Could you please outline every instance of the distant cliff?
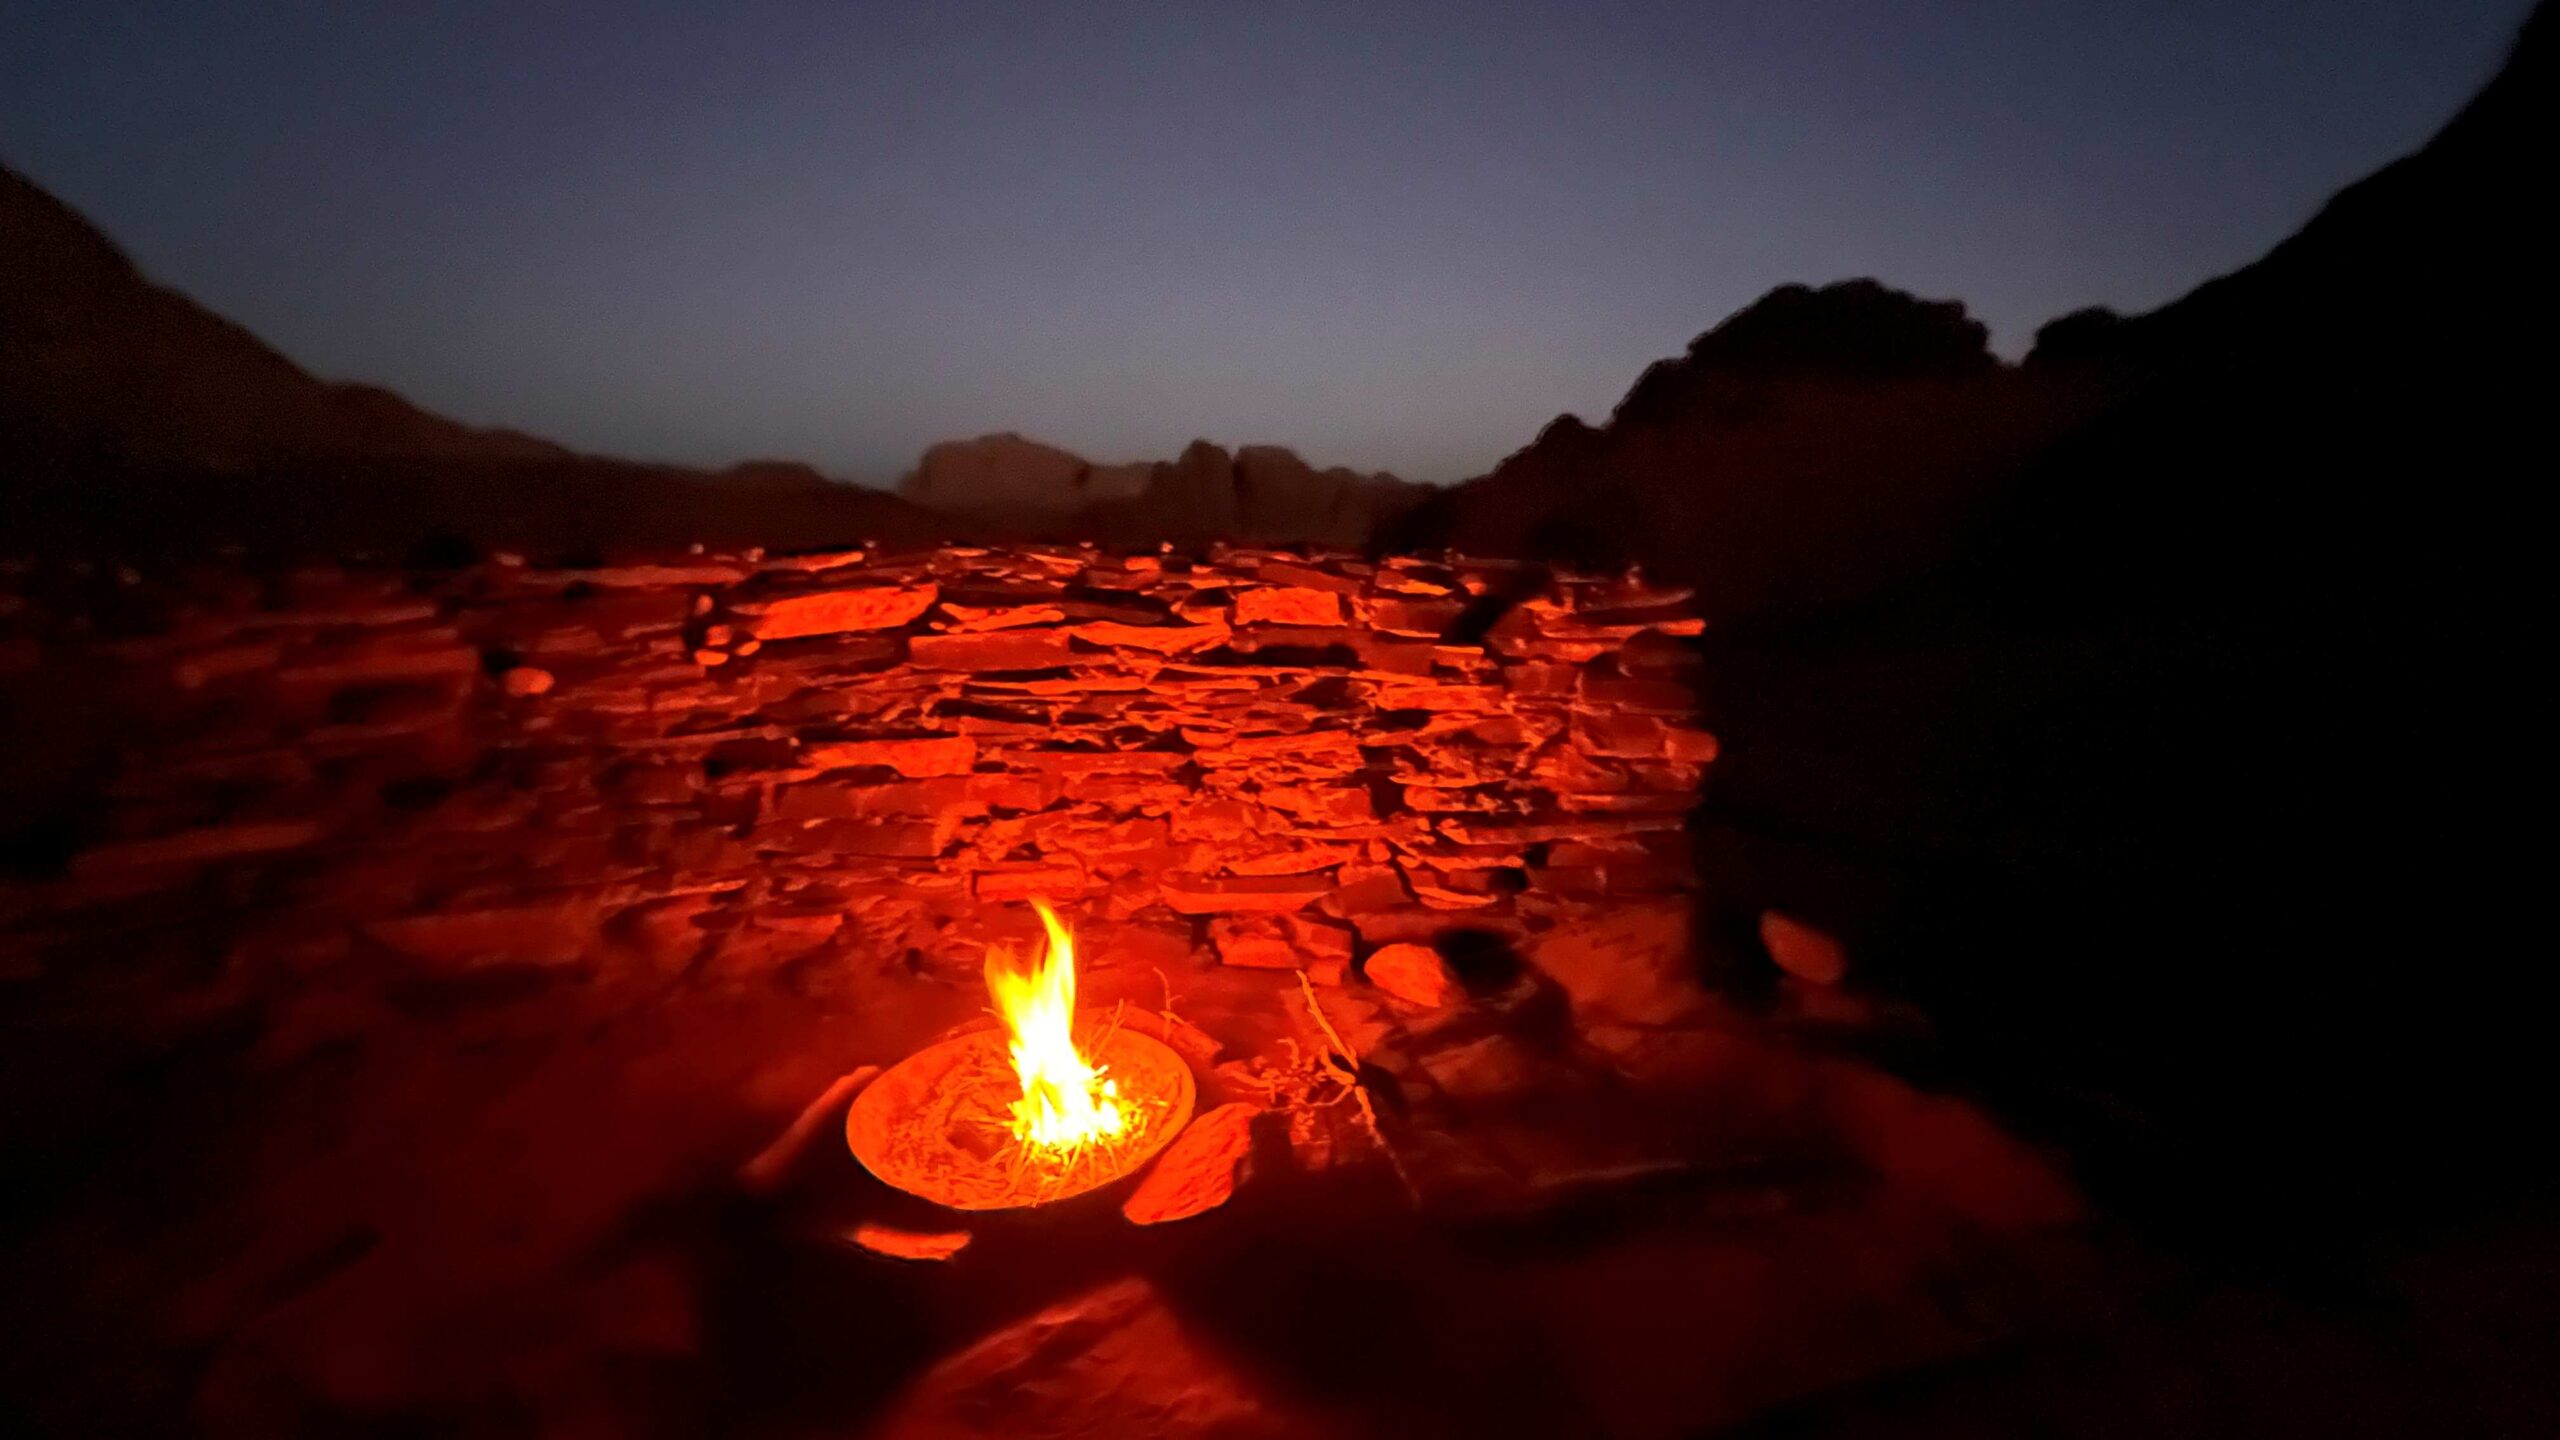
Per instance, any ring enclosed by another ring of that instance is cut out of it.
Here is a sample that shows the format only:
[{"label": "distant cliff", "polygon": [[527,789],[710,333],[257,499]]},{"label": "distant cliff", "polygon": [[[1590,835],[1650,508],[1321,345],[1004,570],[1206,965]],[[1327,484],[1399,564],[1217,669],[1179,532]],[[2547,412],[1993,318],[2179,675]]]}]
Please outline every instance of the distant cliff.
[{"label": "distant cliff", "polygon": [[1008,432],[937,443],[926,450],[900,488],[900,493],[917,504],[957,513],[1047,521],[1068,516],[1097,501],[1131,499],[1144,490],[1150,466],[1097,466],[1066,450]]},{"label": "distant cliff", "polygon": [[1195,544],[1215,539],[1360,545],[1401,516],[1425,495],[1425,488],[1386,474],[1363,474],[1339,467],[1319,471],[1285,447],[1252,444],[1232,453],[1205,440],[1195,441],[1174,461],[1103,465],[1017,434],[1003,433],[938,444],[927,450],[900,490],[910,501],[1005,531],[1124,544]]}]

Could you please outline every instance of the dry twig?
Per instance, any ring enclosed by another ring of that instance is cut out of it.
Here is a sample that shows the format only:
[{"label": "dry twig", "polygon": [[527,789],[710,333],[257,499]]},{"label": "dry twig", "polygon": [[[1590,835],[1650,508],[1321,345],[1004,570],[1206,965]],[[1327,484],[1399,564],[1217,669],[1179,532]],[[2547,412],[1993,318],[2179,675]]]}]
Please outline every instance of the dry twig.
[{"label": "dry twig", "polygon": [[1313,986],[1304,969],[1295,971],[1308,1012],[1326,1038],[1344,1073],[1344,1084],[1356,1103],[1364,1124],[1410,1198],[1419,1205],[1420,1193],[1380,1126],[1373,1104],[1364,1085],[1359,1081],[1359,1054],[1339,1033],[1322,1010]]}]

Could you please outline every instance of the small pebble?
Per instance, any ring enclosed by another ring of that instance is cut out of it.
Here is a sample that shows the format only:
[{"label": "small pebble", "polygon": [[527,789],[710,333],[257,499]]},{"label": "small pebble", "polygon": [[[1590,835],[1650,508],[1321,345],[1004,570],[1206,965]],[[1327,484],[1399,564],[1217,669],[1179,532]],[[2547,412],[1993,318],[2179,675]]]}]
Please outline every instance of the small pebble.
[{"label": "small pebble", "polygon": [[556,683],[556,677],[549,671],[538,667],[520,666],[505,671],[501,683],[506,693],[512,696],[526,697],[544,694],[552,690]]}]

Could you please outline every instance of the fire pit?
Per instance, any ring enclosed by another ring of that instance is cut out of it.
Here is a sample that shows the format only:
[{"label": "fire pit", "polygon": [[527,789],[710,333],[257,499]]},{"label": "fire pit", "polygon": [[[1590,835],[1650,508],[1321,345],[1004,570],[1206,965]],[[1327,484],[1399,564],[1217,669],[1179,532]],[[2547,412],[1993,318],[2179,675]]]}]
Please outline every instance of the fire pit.
[{"label": "fire pit", "polygon": [[891,1186],[950,1208],[975,1211],[1026,1207],[1069,1198],[1130,1175],[1182,1130],[1193,1110],[1196,1085],[1185,1063],[1165,1045],[1105,1018],[1076,1019],[1073,940],[1053,910],[1034,900],[1049,941],[1043,954],[1025,971],[1002,948],[989,952],[985,978],[1003,1028],[965,1034],[929,1046],[891,1068],[858,1097],[847,1114],[847,1144],[865,1167]]}]

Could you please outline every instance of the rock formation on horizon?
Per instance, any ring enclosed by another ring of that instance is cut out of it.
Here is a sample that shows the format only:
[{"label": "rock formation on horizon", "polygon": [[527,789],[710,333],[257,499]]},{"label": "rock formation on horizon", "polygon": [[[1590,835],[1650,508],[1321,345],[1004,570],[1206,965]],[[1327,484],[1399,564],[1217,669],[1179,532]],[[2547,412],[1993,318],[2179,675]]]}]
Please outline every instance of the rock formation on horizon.
[{"label": "rock formation on horizon", "polygon": [[900,494],[916,504],[960,514],[1042,521],[1063,518],[1095,502],[1135,498],[1144,489],[1149,467],[1096,465],[1068,451],[1009,431],[942,442],[929,447],[900,486]]},{"label": "rock formation on horizon", "polygon": [[1173,461],[1099,465],[1055,446],[1005,432],[930,446],[899,489],[907,500],[1002,531],[1127,546],[1168,542],[1190,546],[1216,540],[1361,546],[1421,499],[1425,488],[1387,474],[1363,474],[1339,466],[1319,471],[1287,447],[1249,444],[1232,453],[1206,440],[1195,440]]},{"label": "rock formation on horizon", "polygon": [[1661,576],[1694,586],[1715,617],[1837,600],[1945,561],[1982,503],[1981,477],[2000,473],[2095,409],[2104,387],[2078,370],[2029,372],[2002,363],[1989,351],[1987,330],[1956,301],[1927,301],[1863,278],[1820,287],[1781,286],[1697,338],[1682,356],[1650,365],[1600,428],[1563,414],[1486,476],[1432,495],[1382,538],[1391,549],[1446,545],[1472,553],[1555,556],[1583,564],[1643,561]]}]

